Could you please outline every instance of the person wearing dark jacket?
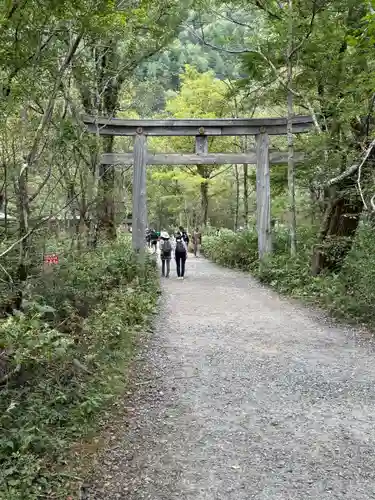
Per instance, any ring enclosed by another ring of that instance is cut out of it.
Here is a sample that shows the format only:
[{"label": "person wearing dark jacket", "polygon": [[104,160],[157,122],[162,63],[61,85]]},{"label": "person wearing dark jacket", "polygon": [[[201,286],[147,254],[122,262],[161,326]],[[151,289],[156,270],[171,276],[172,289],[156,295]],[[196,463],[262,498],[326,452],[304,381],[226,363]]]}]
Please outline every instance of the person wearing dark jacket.
[{"label": "person wearing dark jacket", "polygon": [[151,231],[148,227],[146,230],[146,239],[147,245],[150,249],[151,245]]},{"label": "person wearing dark jacket", "polygon": [[179,228],[179,232],[182,236],[183,239],[185,243],[187,248],[188,248],[189,242],[189,237],[187,233],[183,227],[181,225]]},{"label": "person wearing dark jacket", "polygon": [[176,235],[175,258],[176,263],[177,279],[184,280],[185,269],[185,265],[187,257],[187,245],[184,240],[182,233],[178,232]]}]

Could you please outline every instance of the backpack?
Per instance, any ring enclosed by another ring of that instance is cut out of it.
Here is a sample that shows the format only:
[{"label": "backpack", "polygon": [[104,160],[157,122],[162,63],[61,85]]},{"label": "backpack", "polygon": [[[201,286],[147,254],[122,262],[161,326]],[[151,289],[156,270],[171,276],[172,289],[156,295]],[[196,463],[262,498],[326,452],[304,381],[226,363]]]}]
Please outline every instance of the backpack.
[{"label": "backpack", "polygon": [[182,241],[183,240],[177,240],[176,245],[175,253],[180,253],[178,254],[185,253],[186,253],[186,249]]},{"label": "backpack", "polygon": [[171,242],[168,240],[164,240],[163,244],[162,245],[161,250],[162,256],[169,257],[171,254],[172,249]]},{"label": "backpack", "polygon": [[158,239],[158,235],[156,231],[153,231],[151,234],[151,239],[152,241],[156,241]]}]

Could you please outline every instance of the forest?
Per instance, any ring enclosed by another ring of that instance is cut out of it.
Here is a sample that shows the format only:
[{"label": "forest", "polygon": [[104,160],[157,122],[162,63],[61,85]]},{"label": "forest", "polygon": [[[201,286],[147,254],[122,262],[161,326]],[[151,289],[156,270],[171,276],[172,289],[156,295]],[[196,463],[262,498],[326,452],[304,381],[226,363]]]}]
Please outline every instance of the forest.
[{"label": "forest", "polygon": [[[0,7],[0,186],[0,332],[0,427],[1,499],[67,498],[87,452],[76,445],[97,432],[99,419],[105,419],[107,405],[126,387],[126,370],[137,347],[138,332],[147,329],[157,309],[159,274],[152,258],[139,262],[124,227],[132,212],[132,166],[109,167],[100,163],[101,153],[132,151],[130,138],[89,135],[83,125],[83,115],[125,118],[245,118],[311,116],[313,123],[310,133],[271,137],[271,150],[288,153],[288,162],[271,166],[272,252],[259,262],[256,223],[256,171],[254,165],[153,166],[147,169],[148,225],[157,229],[202,228],[204,255],[223,266],[242,269],[282,293],[322,307],[339,318],[373,326],[375,297],[374,217],[375,105],[375,12],[372,1],[352,0],[196,0],[175,0],[126,2],[107,0],[53,0],[5,0]],[[149,138],[148,149],[163,152],[194,152],[193,139],[184,137]],[[256,149],[254,137],[210,139],[210,151],[234,153]],[[297,154],[304,152],[304,160],[296,162]]]}]

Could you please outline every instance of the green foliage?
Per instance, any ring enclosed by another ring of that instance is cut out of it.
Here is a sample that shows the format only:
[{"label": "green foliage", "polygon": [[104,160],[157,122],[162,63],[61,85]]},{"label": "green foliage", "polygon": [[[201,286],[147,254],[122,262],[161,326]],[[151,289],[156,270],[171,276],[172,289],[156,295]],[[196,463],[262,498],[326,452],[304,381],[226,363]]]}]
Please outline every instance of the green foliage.
[{"label": "green foliage", "polygon": [[176,118],[185,118],[189,117],[194,118],[215,118],[227,115],[230,104],[226,98],[227,97],[228,89],[224,82],[217,79],[212,71],[201,73],[194,67],[186,65],[185,70],[180,76],[182,84],[180,92],[170,99],[168,101],[166,105],[166,111]]},{"label": "green foliage", "polygon": [[219,236],[205,236],[203,240],[202,250],[205,255],[216,262],[224,266],[238,268],[244,270],[251,270],[257,261],[257,243],[256,234],[252,231],[247,231],[239,234],[229,230],[223,230]]},{"label": "green foliage", "polygon": [[361,225],[353,247],[347,257],[340,275],[340,285],[344,293],[337,302],[339,309],[342,314],[354,317],[359,317],[362,321],[374,323],[375,311],[375,291],[373,285],[375,278],[375,259],[374,250],[375,240],[373,228],[371,223],[366,222]]},{"label": "green foliage", "polygon": [[73,443],[95,428],[98,417],[115,394],[122,390],[126,382],[125,369],[134,348],[135,332],[144,326],[154,309],[158,288],[154,261],[147,260],[144,268],[140,268],[135,259],[129,241],[125,240],[111,246],[101,246],[97,250],[69,257],[39,284],[31,287],[27,310],[23,313],[4,320],[0,326],[2,358],[1,370],[8,373],[9,378],[0,390],[0,424],[2,431],[0,441],[0,465],[3,472],[0,484],[0,498],[6,500],[52,498],[57,491],[67,496],[71,492],[69,482],[61,472]]},{"label": "green foliage", "polygon": [[203,240],[203,248],[205,255],[214,261],[222,265],[249,271],[263,283],[271,286],[281,293],[324,307],[331,313],[341,318],[358,321],[374,325],[375,309],[375,293],[373,285],[375,278],[375,259],[373,250],[375,243],[374,234],[369,223],[363,223],[358,233],[353,247],[346,258],[344,265],[340,272],[336,274],[325,274],[315,277],[311,275],[311,251],[315,238],[314,231],[309,227],[302,227],[299,231],[299,246],[297,256],[291,258],[288,249],[288,236],[285,230],[274,230],[274,253],[259,266],[257,251],[257,237],[255,231],[236,233],[229,231],[221,231],[221,236],[206,236]]},{"label": "green foliage", "polygon": [[[232,55],[205,45],[201,39],[202,34],[200,29],[202,25],[206,36],[208,35],[211,42],[220,46],[225,41],[240,46],[243,42],[246,30],[244,26],[234,25],[226,15],[225,8],[209,12],[208,2],[203,6],[196,6],[196,10],[191,10],[184,25],[173,42],[163,51],[144,62],[136,71],[137,80],[158,82],[160,88],[170,90],[178,91],[181,83],[181,77],[186,64],[195,67],[201,74],[211,70],[217,79],[238,79],[240,75],[240,60]],[[156,101],[155,111],[162,110]],[[242,16],[242,21],[247,21],[249,16]]]},{"label": "green foliage", "polygon": [[15,316],[11,316],[0,325],[0,347],[11,354],[11,365],[15,366],[19,366],[26,370],[31,369],[36,365],[40,365],[46,362],[48,363],[55,362],[66,355],[68,348],[72,345],[73,341],[56,330],[51,328],[41,317],[42,313],[31,314],[27,315],[20,313]]},{"label": "green foliage", "polygon": [[[148,193],[150,220],[159,227],[179,224],[182,216],[186,226],[191,227],[200,223],[200,218],[199,208],[203,203],[201,187],[204,182],[208,185],[209,197],[213,198],[231,190],[230,182],[222,174],[228,171],[228,167],[220,167],[213,165],[200,165],[185,167],[154,167],[148,174]],[[201,73],[194,67],[186,65],[181,76],[181,89],[168,98],[165,109],[167,117],[185,118],[189,117],[198,118],[215,118],[230,115],[233,109],[233,103],[228,96],[228,83],[218,80],[212,71]],[[165,152],[188,152],[194,150],[194,140],[190,137],[167,137],[163,138],[150,138],[149,148]],[[210,140],[210,151],[231,151],[236,149],[232,139],[219,137]]]}]

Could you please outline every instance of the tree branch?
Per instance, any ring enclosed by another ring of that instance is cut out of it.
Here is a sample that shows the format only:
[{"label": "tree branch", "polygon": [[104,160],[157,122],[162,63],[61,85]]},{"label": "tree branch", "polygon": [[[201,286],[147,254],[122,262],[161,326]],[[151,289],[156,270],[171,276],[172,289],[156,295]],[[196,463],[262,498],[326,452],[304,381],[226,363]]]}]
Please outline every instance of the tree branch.
[{"label": "tree branch", "polygon": [[30,204],[37,198],[44,187],[47,183],[50,178],[52,171],[52,161],[49,162],[49,167],[47,173],[45,177],[38,187],[34,194],[33,195],[29,197],[29,202]]},{"label": "tree branch", "polygon": [[8,97],[11,91],[11,85],[12,81],[22,69],[24,69],[26,64],[33,60],[36,61],[39,57],[42,52],[48,45],[55,35],[57,30],[53,30],[52,32],[44,42],[38,49],[21,63],[16,66],[7,78],[7,82],[5,86],[5,96]]},{"label": "tree branch", "polygon": [[233,165],[231,164],[229,165],[220,171],[216,173],[215,174],[210,176],[209,179],[211,180],[216,177],[222,174],[231,168],[232,168]]},{"label": "tree branch", "polygon": [[317,12],[315,8],[316,4],[314,2],[314,6],[312,15],[309,26],[309,30],[308,31],[297,46],[292,50],[288,56],[289,59],[293,57],[302,47],[303,45],[308,39],[312,33],[313,29],[313,26],[315,18]]},{"label": "tree branch", "polygon": [[185,165],[184,168],[188,170],[192,175],[197,175],[197,172],[192,169],[193,168],[187,165]]},{"label": "tree branch", "polygon": [[[264,12],[270,17],[274,19],[281,20],[282,18],[282,17],[271,11],[267,8],[261,0],[254,0],[253,4],[258,8]],[[278,6],[281,8],[282,8],[280,5]]]},{"label": "tree branch", "polygon": [[60,68],[50,97],[41,121],[36,132],[32,146],[27,158],[27,164],[29,168],[35,162],[40,141],[46,128],[50,122],[54,108],[58,91],[65,72],[69,66],[78,48],[80,42],[83,36],[83,31],[75,39],[68,52],[63,63]]},{"label": "tree branch", "polygon": [[315,112],[311,104],[308,99],[303,96],[298,92],[291,88],[284,82],[279,73],[276,67],[272,61],[259,49],[243,49],[235,50],[227,49],[223,47],[219,47],[210,43],[205,40],[203,30],[202,31],[202,38],[194,31],[190,27],[185,25],[185,26],[200,42],[209,47],[215,50],[224,52],[232,54],[248,54],[253,53],[261,56],[264,60],[270,67],[274,73],[276,80],[287,90],[291,92],[295,96],[304,101],[307,108],[311,114],[315,128],[320,133],[322,132]]},{"label": "tree branch", "polygon": [[358,190],[362,200],[365,210],[368,210],[368,208],[364,198],[361,186],[361,180],[362,168],[369,156],[372,150],[375,145],[375,140],[373,140],[366,152],[366,153],[362,161],[359,165],[358,169],[357,184]]},{"label": "tree branch", "polygon": [[[16,246],[21,243],[30,236],[45,223],[45,222],[58,215],[71,205],[83,192],[82,190],[73,196],[67,203],[63,205],[63,207],[58,210],[45,219],[37,223],[24,235],[20,238],[14,242],[5,250],[0,254],[0,259],[6,255]],[[103,176],[101,175],[99,179]]]},{"label": "tree branch", "polygon": [[[352,165],[346,170],[344,172],[328,181],[324,186],[322,186],[326,188],[337,184],[341,181],[358,171],[360,172],[363,166],[367,160],[371,152],[375,146],[375,138],[366,150],[364,155],[360,163]],[[360,180],[360,176],[359,175],[359,181],[357,177],[357,185]],[[364,203],[365,207],[367,205]]]},{"label": "tree branch", "polygon": [[257,51],[246,49],[227,49],[223,47],[219,47],[210,43],[205,40],[204,35],[203,29],[201,26],[202,37],[197,34],[190,26],[186,25],[183,26],[194,35],[197,39],[199,41],[203,44],[215,50],[225,52],[231,54],[238,54],[236,55],[242,54],[253,53]]}]

